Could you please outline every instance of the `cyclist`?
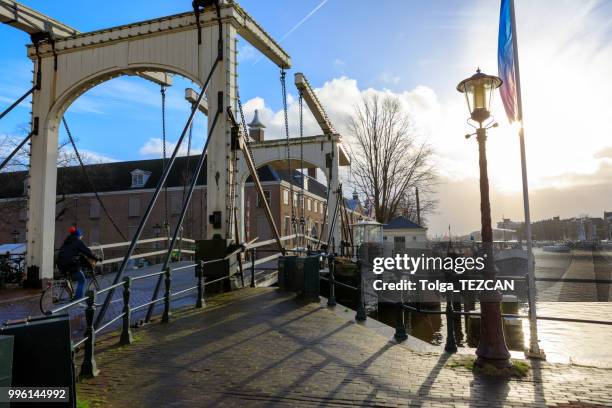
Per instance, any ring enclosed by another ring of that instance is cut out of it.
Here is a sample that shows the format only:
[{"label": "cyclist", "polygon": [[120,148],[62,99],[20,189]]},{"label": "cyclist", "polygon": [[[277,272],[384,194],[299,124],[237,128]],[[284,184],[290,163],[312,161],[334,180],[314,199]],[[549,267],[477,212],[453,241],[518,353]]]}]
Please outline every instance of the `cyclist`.
[{"label": "cyclist", "polygon": [[56,264],[60,272],[68,276],[73,280],[77,282],[77,286],[75,295],[75,299],[81,299],[84,295],[84,290],[86,282],[86,278],[82,270],[82,256],[95,260],[99,260],[86,245],[82,241],[82,231],[74,226],[69,228],[69,234],[60,248]]}]

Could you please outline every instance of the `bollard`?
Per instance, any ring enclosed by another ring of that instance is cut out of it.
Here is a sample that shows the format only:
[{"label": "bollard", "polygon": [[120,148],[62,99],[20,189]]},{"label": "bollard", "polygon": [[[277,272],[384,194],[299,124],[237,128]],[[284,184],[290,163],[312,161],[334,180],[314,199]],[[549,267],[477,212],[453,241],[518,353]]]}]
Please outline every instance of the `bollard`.
[{"label": "bollard", "polygon": [[130,326],[131,314],[130,299],[131,291],[132,277],[127,276],[122,280],[124,281],[123,292],[123,309],[122,330],[119,343],[121,345],[127,345],[132,343],[133,339]]},{"label": "bollard", "polygon": [[445,348],[446,353],[453,353],[457,352],[457,348],[455,336],[454,323],[454,318],[453,297],[450,291],[447,294],[446,312],[447,334]]},{"label": "bollard", "polygon": [[251,278],[250,287],[254,288],[256,287],[255,278],[255,264],[256,250],[254,247],[251,251]]},{"label": "bollard", "polygon": [[361,263],[358,259],[357,264],[358,275],[357,296],[357,306],[356,311],[355,320],[363,322],[367,319],[367,315],[364,306],[365,302],[363,286],[363,281],[362,274]]},{"label": "bollard", "polygon": [[332,307],[336,306],[335,287],[335,282],[334,271],[335,267],[333,254],[330,254],[328,259],[329,271],[329,295],[327,303],[327,307]]},{"label": "bollard", "polygon": [[396,303],[397,313],[395,332],[394,337],[396,341],[401,342],[408,338],[406,331],[405,325],[404,316],[403,306],[401,301]]},{"label": "bollard", "polygon": [[202,308],[205,306],[204,291],[204,283],[205,279],[203,275],[204,273],[204,261],[199,261],[196,265],[197,285],[197,296],[195,308]]},{"label": "bollard", "polygon": [[171,278],[171,268],[167,267],[165,271],[165,284],[164,305],[164,309],[162,317],[162,323],[168,323],[170,315],[170,300]]},{"label": "bollard", "polygon": [[85,335],[87,339],[85,342],[84,357],[81,367],[80,374],[80,378],[93,378],[97,376],[99,372],[94,356],[95,336],[94,320],[95,308],[96,292],[92,290],[87,290],[87,307],[85,311],[86,323],[87,327],[86,328]]}]

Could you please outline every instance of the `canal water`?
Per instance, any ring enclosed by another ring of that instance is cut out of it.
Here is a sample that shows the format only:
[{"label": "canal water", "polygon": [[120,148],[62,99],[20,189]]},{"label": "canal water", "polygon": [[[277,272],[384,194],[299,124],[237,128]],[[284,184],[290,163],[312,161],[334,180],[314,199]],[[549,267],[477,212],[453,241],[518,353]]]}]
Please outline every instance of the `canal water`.
[{"label": "canal water", "polygon": [[[612,368],[612,326],[605,325],[538,320],[538,331],[541,348],[545,351],[548,361]],[[538,316],[544,316],[612,321],[612,285],[550,282],[538,282],[537,312]],[[612,279],[612,251],[596,251],[574,250],[568,253],[550,253],[535,247],[534,253],[536,260],[536,277],[564,279]],[[409,334],[430,344],[444,346],[446,339],[446,321],[443,315],[427,315],[405,311],[406,328]],[[529,343],[529,323],[527,319],[505,319],[504,330],[509,350],[523,352]],[[476,322],[467,317],[456,316],[455,321],[455,337],[459,347],[475,348],[478,343],[478,327]],[[379,304],[378,310],[371,313],[371,317],[391,326],[395,326],[397,319],[396,309],[390,304]],[[519,304],[519,314],[528,314],[528,309],[526,304]]]}]

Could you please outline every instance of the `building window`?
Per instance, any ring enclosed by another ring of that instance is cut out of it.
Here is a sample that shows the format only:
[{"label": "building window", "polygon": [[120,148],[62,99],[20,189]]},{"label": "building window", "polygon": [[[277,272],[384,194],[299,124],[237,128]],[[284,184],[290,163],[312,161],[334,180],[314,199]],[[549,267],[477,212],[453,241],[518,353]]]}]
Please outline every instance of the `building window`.
[{"label": "building window", "polygon": [[100,242],[100,237],[99,228],[97,227],[92,227],[90,231],[90,238],[89,236],[90,245],[97,244],[101,243]]},{"label": "building window", "polygon": [[[268,190],[264,190],[263,192],[266,200],[269,206],[271,206],[271,192]],[[256,204],[258,208],[263,208],[263,204],[260,200],[260,197],[258,193],[257,198],[257,202]]]},{"label": "building window", "polygon": [[128,217],[136,217],[140,216],[140,201],[139,197],[135,196],[130,196],[128,200]]},{"label": "building window", "polygon": [[128,226],[128,239],[131,240],[132,240],[136,233],[138,226]]},{"label": "building window", "polygon": [[311,199],[307,199],[307,210],[310,211],[312,210],[312,201]]},{"label": "building window", "polygon": [[324,214],[325,210],[324,208],[324,204],[322,201],[319,206],[320,210],[320,213],[323,214]]},{"label": "building window", "polygon": [[296,206],[298,205],[298,195],[295,191],[293,194],[293,205]]},{"label": "building window", "polygon": [[140,188],[144,187],[151,173],[147,171],[137,169],[133,171],[132,170],[131,175],[132,179],[131,188]]},{"label": "building window", "polygon": [[170,202],[171,210],[171,214],[173,215],[177,215],[181,213],[183,203],[182,200],[182,196],[176,195],[171,195],[171,204]]},{"label": "building window", "polygon": [[402,250],[405,249],[405,237],[403,236],[398,236],[394,237],[394,249],[398,250]]},{"label": "building window", "polygon": [[319,211],[318,208],[318,201],[314,200],[312,201],[314,201],[314,205],[313,208],[314,212],[318,212]]},{"label": "building window", "polygon": [[283,190],[283,201],[284,205],[289,205],[289,191],[287,190]]},{"label": "building window", "polygon": [[97,219],[100,218],[100,202],[96,199],[91,199],[90,202],[89,213],[89,217],[93,219]]},{"label": "building window", "polygon": [[289,216],[285,216],[284,221],[284,231],[283,235],[285,236],[290,235],[291,231],[290,217]]}]

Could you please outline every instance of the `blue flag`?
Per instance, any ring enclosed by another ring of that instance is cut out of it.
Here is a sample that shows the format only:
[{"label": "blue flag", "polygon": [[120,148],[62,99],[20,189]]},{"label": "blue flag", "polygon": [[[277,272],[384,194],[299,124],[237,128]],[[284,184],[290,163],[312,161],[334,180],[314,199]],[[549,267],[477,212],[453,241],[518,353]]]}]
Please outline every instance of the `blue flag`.
[{"label": "blue flag", "polygon": [[514,39],[516,35],[514,24],[513,11],[513,0],[501,0],[499,31],[498,44],[498,64],[499,76],[503,82],[500,88],[500,92],[506,113],[510,122],[512,122],[520,120],[518,112],[518,102],[516,74],[518,70],[518,63],[515,59]]}]

